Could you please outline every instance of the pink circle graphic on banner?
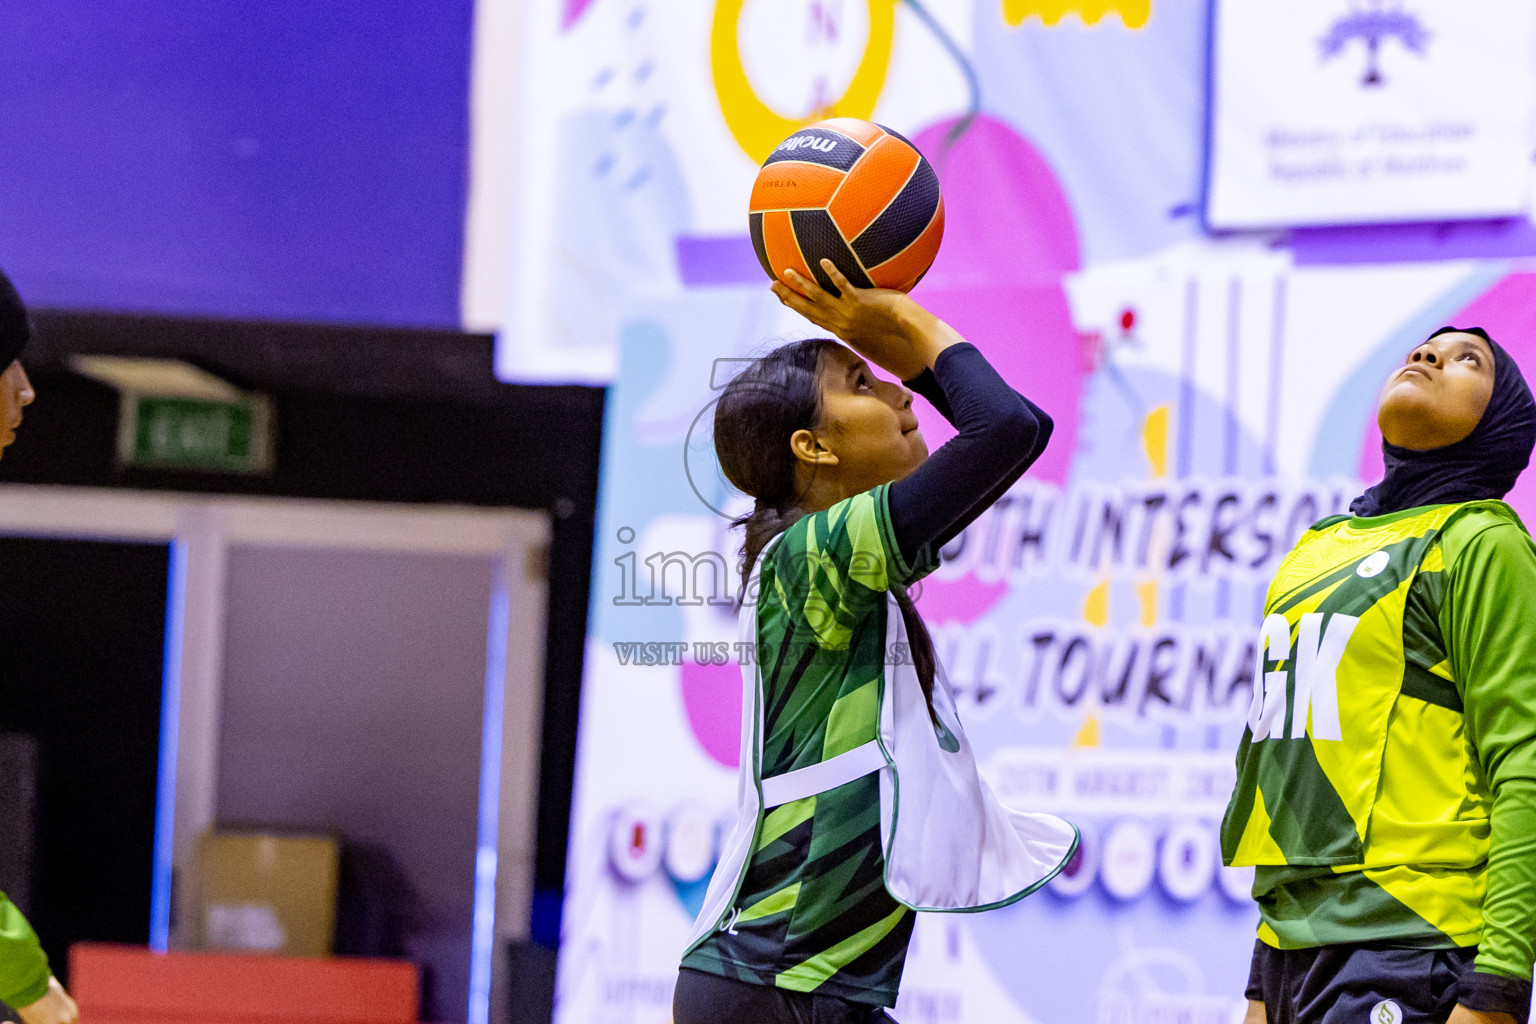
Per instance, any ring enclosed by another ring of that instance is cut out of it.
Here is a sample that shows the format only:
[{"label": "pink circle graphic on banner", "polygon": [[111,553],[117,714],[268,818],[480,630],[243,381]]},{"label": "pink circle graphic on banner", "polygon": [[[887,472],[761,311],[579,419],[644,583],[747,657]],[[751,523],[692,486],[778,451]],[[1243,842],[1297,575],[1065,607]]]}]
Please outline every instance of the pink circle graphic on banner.
[{"label": "pink circle graphic on banner", "polygon": [[689,660],[681,664],[681,694],[691,730],[706,754],[721,765],[732,768],[739,766],[742,704],[742,679],[740,667],[734,663],[726,665],[701,665]]},{"label": "pink circle graphic on banner", "polygon": [[[1001,120],[982,115],[950,146],[947,137],[957,121],[947,120],[920,131],[913,140],[941,176],[946,213],[945,239],[934,266],[912,294],[978,348],[1008,383],[1051,415],[1055,427],[1047,449],[1029,472],[1032,478],[1065,484],[1076,446],[1078,411],[1086,369],[1063,285],[1063,276],[1080,268],[1079,239],[1068,198],[1049,164],[1026,139]],[[974,623],[1008,592],[1007,583],[984,584],[969,576],[958,580],[925,580],[920,607],[926,620]],[[930,452],[955,434],[953,428],[925,402],[914,406]]]},{"label": "pink circle graphic on banner", "polygon": [[[1064,483],[1076,443],[1076,419],[1086,369],[1062,282],[1064,275],[1080,268],[1079,243],[1069,202],[1052,169],[1031,144],[1001,120],[980,115],[953,145],[946,144],[953,119],[920,131],[914,141],[940,175],[946,211],[945,240],[932,268],[912,294],[983,352],[1005,380],[1051,414],[1056,428],[1046,452],[1030,471],[1037,478]],[[923,402],[917,412],[931,451],[955,433],[947,422]]]},{"label": "pink circle graphic on banner", "polygon": [[594,0],[564,0],[564,8],[562,14],[561,26],[562,30],[569,30],[582,15]]}]

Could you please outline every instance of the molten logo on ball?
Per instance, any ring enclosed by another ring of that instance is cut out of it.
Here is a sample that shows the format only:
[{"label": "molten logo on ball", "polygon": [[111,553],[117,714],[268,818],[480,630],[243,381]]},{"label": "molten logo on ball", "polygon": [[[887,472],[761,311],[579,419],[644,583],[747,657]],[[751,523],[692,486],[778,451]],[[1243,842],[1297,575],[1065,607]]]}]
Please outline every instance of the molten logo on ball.
[{"label": "molten logo on ball", "polygon": [[798,134],[786,140],[777,147],[775,151],[791,151],[802,148],[809,148],[818,150],[822,152],[831,152],[836,148],[837,140],[830,138],[818,138]]}]

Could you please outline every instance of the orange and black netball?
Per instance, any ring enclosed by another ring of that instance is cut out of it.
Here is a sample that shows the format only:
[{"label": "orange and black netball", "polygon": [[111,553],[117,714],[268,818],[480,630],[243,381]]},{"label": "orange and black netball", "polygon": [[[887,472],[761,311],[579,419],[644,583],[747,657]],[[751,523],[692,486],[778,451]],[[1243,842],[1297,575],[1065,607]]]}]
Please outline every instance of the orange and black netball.
[{"label": "orange and black netball", "polygon": [[756,255],[771,278],[788,268],[837,293],[819,261],[828,257],[855,287],[913,288],[932,264],[943,236],[944,212],[939,180],[931,165],[909,141],[889,128],[855,118],[835,118],[815,123],[790,135],[769,155],[757,177],[749,204],[749,226]]}]

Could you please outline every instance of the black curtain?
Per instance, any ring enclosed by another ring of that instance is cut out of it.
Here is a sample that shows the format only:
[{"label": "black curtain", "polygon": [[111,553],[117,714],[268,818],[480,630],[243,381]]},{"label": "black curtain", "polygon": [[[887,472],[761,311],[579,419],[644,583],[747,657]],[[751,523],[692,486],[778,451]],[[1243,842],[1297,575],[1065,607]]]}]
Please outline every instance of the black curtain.
[{"label": "black curtain", "polygon": [[29,914],[57,976],[67,978],[67,948],[77,940],[146,944],[148,938],[169,551],[166,545],[0,538],[0,732],[33,736],[36,747],[35,835],[33,839]]}]

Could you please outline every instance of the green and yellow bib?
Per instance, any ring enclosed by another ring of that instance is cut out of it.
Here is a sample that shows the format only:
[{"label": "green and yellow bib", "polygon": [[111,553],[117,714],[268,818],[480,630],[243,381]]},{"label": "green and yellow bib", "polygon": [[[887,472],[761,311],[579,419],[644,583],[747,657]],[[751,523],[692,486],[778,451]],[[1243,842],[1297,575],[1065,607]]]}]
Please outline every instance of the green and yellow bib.
[{"label": "green and yellow bib", "polygon": [[1489,836],[1489,789],[1467,740],[1461,695],[1440,625],[1447,531],[1467,515],[1519,518],[1500,501],[1423,507],[1369,519],[1336,516],[1313,525],[1280,565],[1268,591],[1256,658],[1254,694],[1237,760],[1237,784],[1221,830],[1226,863],[1257,866],[1255,892],[1262,914],[1260,938],[1283,949],[1342,941],[1400,940],[1425,944],[1463,945],[1478,941]]}]

